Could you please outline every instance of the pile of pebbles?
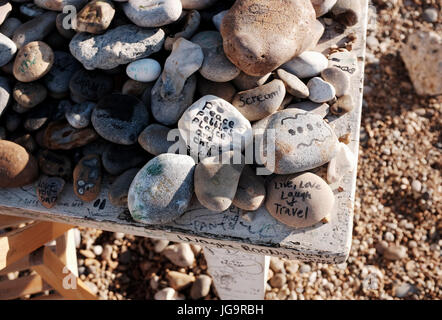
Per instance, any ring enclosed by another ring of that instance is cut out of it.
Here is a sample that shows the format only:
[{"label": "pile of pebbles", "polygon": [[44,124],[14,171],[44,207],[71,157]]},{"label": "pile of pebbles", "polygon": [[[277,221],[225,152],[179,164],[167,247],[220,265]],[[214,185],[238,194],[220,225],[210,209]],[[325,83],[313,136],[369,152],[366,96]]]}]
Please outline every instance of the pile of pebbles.
[{"label": "pile of pebbles", "polygon": [[[329,23],[334,20],[344,29],[357,23],[361,12],[359,2],[343,1],[246,0],[242,1],[132,0],[126,1],[36,0],[32,2],[5,2],[0,8],[0,67],[0,188],[20,187],[38,180],[36,192],[41,203],[48,208],[54,207],[66,184],[73,183],[75,195],[87,203],[98,198],[103,180],[110,181],[109,201],[116,206],[128,206],[134,220],[149,224],[162,224],[172,221],[194,205],[201,205],[214,212],[221,212],[233,205],[251,212],[265,205],[270,214],[283,223],[293,227],[307,227],[326,220],[334,203],[334,196],[328,183],[338,181],[352,169],[353,155],[324,119],[329,113],[340,116],[352,111],[354,104],[349,94],[350,74],[334,64],[336,56],[327,57],[314,49]],[[275,132],[275,159],[254,154],[254,161],[246,163],[239,151],[247,148],[234,137],[259,139],[259,150],[267,153],[270,131]],[[254,172],[258,166],[275,173],[267,182]],[[321,176],[310,171],[328,163],[328,172]],[[339,51],[333,54],[351,54]]]}]

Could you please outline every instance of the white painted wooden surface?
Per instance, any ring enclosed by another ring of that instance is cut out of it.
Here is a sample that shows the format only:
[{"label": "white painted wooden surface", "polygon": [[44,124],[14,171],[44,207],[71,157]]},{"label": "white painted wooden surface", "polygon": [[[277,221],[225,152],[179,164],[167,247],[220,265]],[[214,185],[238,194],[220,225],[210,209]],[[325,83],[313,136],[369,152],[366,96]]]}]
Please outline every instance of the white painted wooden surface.
[{"label": "white painted wooden surface", "polygon": [[[281,224],[268,214],[265,208],[245,215],[241,210],[233,206],[223,213],[215,214],[199,206],[195,206],[174,222],[166,225],[152,226],[135,223],[131,218],[127,208],[113,207],[107,199],[108,181],[104,181],[101,194],[97,200],[91,203],[84,203],[76,198],[71,185],[66,187],[57,205],[51,209],[46,209],[38,202],[34,185],[16,189],[0,189],[0,213],[25,217],[41,220],[56,221],[76,225],[148,237],[168,239],[172,241],[193,243],[208,247],[240,251],[246,254],[268,255],[291,259],[329,263],[342,263],[347,259],[350,250],[353,220],[353,210],[356,180],[356,169],[351,173],[347,174],[339,185],[331,185],[337,199],[329,223],[325,224],[320,223],[310,228],[294,229]],[[355,100],[357,106],[354,111],[340,118],[331,118],[330,122],[338,137],[347,133],[351,134],[350,148],[356,155],[358,151],[362,96],[368,0],[359,0],[364,2],[362,18],[358,25],[347,29],[344,34],[337,36],[332,32],[327,31],[327,35],[334,37],[318,45],[323,50],[339,42],[350,33],[357,34],[357,40],[353,46],[353,51],[358,58],[358,70],[351,75],[352,83],[351,93]],[[339,186],[343,191],[338,191]]]}]

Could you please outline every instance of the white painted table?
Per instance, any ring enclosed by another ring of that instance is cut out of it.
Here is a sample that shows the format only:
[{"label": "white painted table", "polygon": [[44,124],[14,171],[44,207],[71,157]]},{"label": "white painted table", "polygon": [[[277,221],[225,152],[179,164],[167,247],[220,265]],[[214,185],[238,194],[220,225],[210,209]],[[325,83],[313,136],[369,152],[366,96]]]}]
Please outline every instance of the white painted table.
[{"label": "white painted table", "polygon": [[[107,199],[109,184],[104,181],[100,197],[92,203],[84,203],[76,198],[71,185],[66,187],[56,206],[48,210],[40,204],[37,198],[34,185],[13,189],[0,189],[0,213],[42,220],[61,222],[74,225],[130,234],[146,237],[166,239],[171,241],[193,243],[205,247],[204,253],[220,299],[264,299],[266,280],[270,256],[307,261],[338,264],[344,262],[349,254],[352,236],[354,199],[356,182],[356,170],[346,175],[340,185],[332,185],[337,201],[331,215],[330,222],[326,224],[321,223],[310,228],[296,229],[290,228],[278,222],[263,207],[255,212],[246,213],[235,207],[217,215],[201,207],[193,207],[177,220],[166,225],[156,226],[143,225],[132,220],[127,208],[113,207]],[[360,0],[363,4],[361,19],[357,25],[346,30],[344,34],[337,36],[331,31],[326,31],[326,41],[322,41],[316,50],[324,51],[332,45],[338,43],[350,33],[354,33],[358,36],[353,46],[353,51],[358,58],[358,70],[352,74],[352,84],[351,93],[356,103],[356,109],[342,117],[329,120],[338,137],[350,132],[350,149],[357,155],[359,138],[362,97],[368,0]]]}]

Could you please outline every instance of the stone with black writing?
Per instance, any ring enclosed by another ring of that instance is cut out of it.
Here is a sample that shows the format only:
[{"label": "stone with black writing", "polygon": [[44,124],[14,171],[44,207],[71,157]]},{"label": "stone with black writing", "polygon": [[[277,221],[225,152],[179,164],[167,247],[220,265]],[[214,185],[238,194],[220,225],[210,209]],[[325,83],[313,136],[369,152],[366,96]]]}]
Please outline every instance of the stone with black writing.
[{"label": "stone with black writing", "polygon": [[195,163],[192,157],[185,155],[170,154],[166,153],[158,156],[149,161],[137,174],[130,187],[128,197],[128,208],[134,220],[138,222],[149,224],[162,224],[173,221],[183,214],[189,205],[194,189],[194,177]]},{"label": "stone with black writing", "polygon": [[71,176],[72,172],[72,165],[71,161],[69,157],[63,154],[54,152],[49,150],[44,150],[39,153],[38,158],[38,164],[41,171],[45,174],[49,176],[57,176],[67,178]]},{"label": "stone with black writing", "polygon": [[354,52],[350,52],[346,50],[341,50],[343,51],[338,51],[333,53],[328,56],[328,67],[335,67],[340,69],[345,72],[350,76],[356,73],[359,69],[358,64],[359,64],[357,56]]},{"label": "stone with black writing", "polygon": [[182,38],[176,41],[173,45],[172,52],[166,60],[164,67],[164,70],[161,76],[162,80],[162,85],[160,91],[161,96],[166,99],[170,99],[179,95],[180,95],[184,87],[186,80],[200,68],[203,62],[204,57],[203,52],[200,46]]},{"label": "stone with black writing", "polygon": [[330,108],[330,112],[335,115],[340,116],[352,111],[354,109],[355,105],[352,96],[348,94],[345,94],[337,99],[336,102],[333,103]]},{"label": "stone with black writing", "polygon": [[54,104],[41,104],[35,107],[28,112],[25,117],[23,124],[24,128],[29,131],[36,131],[42,128],[49,120],[52,114],[54,108]]},{"label": "stone with black writing", "polygon": [[301,174],[276,176],[268,183],[267,190],[267,199],[265,204],[268,211],[273,217],[282,223],[291,227],[298,228],[310,227],[330,215],[334,205],[335,199],[332,190],[324,180],[315,174],[307,172]]},{"label": "stone with black writing", "polygon": [[266,194],[264,180],[261,176],[257,176],[255,170],[250,167],[251,166],[246,165],[243,169],[239,181],[236,193],[234,198],[232,202],[235,206],[241,209],[248,211],[254,211],[260,208],[264,202]]},{"label": "stone with black writing", "polygon": [[15,31],[22,23],[20,20],[14,17],[8,17],[0,26],[0,33],[9,38],[11,38],[13,35]]},{"label": "stone with black writing", "polygon": [[76,129],[72,127],[65,121],[56,121],[49,124],[46,128],[44,132],[43,141],[43,145],[52,150],[69,150],[75,148],[81,147],[97,139],[98,137],[97,133],[93,129],[89,128],[80,129]]},{"label": "stone with black writing", "polygon": [[66,97],[69,93],[69,84],[71,79],[76,72],[81,69],[81,64],[71,55],[65,52],[61,51],[54,51],[54,63],[52,67],[46,75],[42,79],[49,92],[49,95],[54,98],[58,99]]},{"label": "stone with black writing", "polygon": [[41,40],[47,36],[55,27],[55,22],[57,14],[54,12],[46,12],[24,23],[17,28],[14,33],[12,39],[13,41],[19,49],[23,46],[31,42]]},{"label": "stone with black writing", "polygon": [[0,117],[8,105],[11,99],[11,89],[10,84],[8,78],[0,76]]},{"label": "stone with black writing", "polygon": [[267,74],[301,53],[303,43],[305,38],[310,36],[309,30],[317,18],[310,0],[245,0],[236,2],[222,20],[221,29],[226,56],[240,69],[249,75],[260,76]]},{"label": "stone with black writing", "polygon": [[26,149],[19,145],[13,142],[5,140],[0,140],[0,188],[14,188],[23,186],[33,183],[38,177],[38,166],[34,157],[26,151]]},{"label": "stone with black writing", "polygon": [[105,31],[109,26],[114,16],[115,12],[114,6],[110,0],[95,0],[86,4],[76,16],[76,32],[87,32],[95,34],[101,33]]},{"label": "stone with black writing", "polygon": [[319,75],[323,70],[327,68],[328,64],[329,63],[327,59],[322,53],[314,51],[304,51],[303,53],[291,60],[285,63],[282,67],[285,70],[295,75],[301,79],[313,77]]},{"label": "stone with black writing", "polygon": [[[335,156],[338,140],[332,128],[323,120],[321,116],[296,109],[286,109],[273,114],[270,118],[263,136],[263,147],[268,156],[265,165],[268,170],[280,174],[290,174],[304,171],[318,167],[328,162]],[[274,159],[268,154],[274,151],[270,143],[269,147],[267,135],[270,134],[269,129],[273,129],[275,134]]]},{"label": "stone with black writing", "polygon": [[234,86],[233,86],[231,82],[215,82],[208,80],[201,76],[199,78],[198,76],[197,90],[201,96],[209,95],[213,95],[223,99],[226,101],[231,103],[233,99],[236,94],[236,90]]},{"label": "stone with black writing", "polygon": [[112,69],[122,64],[126,64],[139,59],[147,57],[152,54],[161,50],[164,40],[165,34],[163,30],[159,29],[146,29],[140,28],[134,25],[129,24],[119,26],[113,29],[108,29],[104,34],[96,35],[85,33],[77,33],[72,39],[69,45],[70,51],[73,56],[82,63],[86,69],[91,70],[97,68],[107,70]]},{"label": "stone with black writing", "polygon": [[78,10],[88,1],[86,0],[34,0],[34,3],[40,7],[49,10],[58,11],[62,11],[64,7],[68,5],[73,6]]},{"label": "stone with black writing", "polygon": [[149,158],[147,153],[137,145],[129,145],[131,146],[113,144],[109,144],[104,150],[102,157],[102,161],[104,169],[109,173],[113,175],[118,175],[130,168],[141,166],[147,162]]},{"label": "stone with black writing", "polygon": [[337,0],[311,0],[313,6],[315,10],[317,18],[322,16],[331,10],[334,5],[335,5]]},{"label": "stone with black writing", "polygon": [[217,153],[221,149],[225,151],[235,148],[241,149],[241,140],[248,142],[249,137],[251,140],[252,132],[250,122],[232,105],[226,101],[216,96],[207,95],[201,98],[190,106],[184,113],[178,123],[180,134],[192,154],[204,157],[213,152]]},{"label": "stone with black writing", "polygon": [[334,86],[329,83],[325,81],[319,77],[311,78],[307,84],[309,91],[309,99],[316,103],[322,103],[330,101],[336,96],[336,92]]},{"label": "stone with black writing", "polygon": [[49,209],[54,207],[59,197],[62,192],[65,185],[64,179],[57,177],[50,177],[44,176],[39,179],[37,187],[37,196],[41,204],[45,207]]},{"label": "stone with black writing", "polygon": [[226,56],[223,49],[223,40],[220,33],[215,31],[203,31],[192,37],[191,41],[197,44],[202,48],[204,56],[204,60],[200,69],[199,72],[203,77],[209,80],[217,82],[227,82],[234,79],[239,75],[240,71]]},{"label": "stone with black writing", "polygon": [[296,76],[282,69],[278,69],[277,72],[279,78],[284,82],[286,89],[287,92],[293,96],[299,98],[307,98],[309,95],[309,91],[307,86]]},{"label": "stone with black writing", "polygon": [[152,59],[141,59],[130,63],[126,68],[126,72],[129,77],[134,80],[141,82],[151,82],[156,80],[160,76],[161,72],[161,66],[156,60]]},{"label": "stone with black writing", "polygon": [[288,105],[286,109],[290,109],[293,108],[302,110],[316,114],[320,115],[323,119],[329,112],[330,106],[326,103],[317,103],[310,101],[304,101],[297,103]]},{"label": "stone with black writing", "polygon": [[181,0],[183,9],[195,9],[200,10],[205,9],[211,6],[217,2],[217,0]]},{"label": "stone with black writing", "polygon": [[164,125],[175,125],[185,111],[192,103],[196,87],[196,75],[191,75],[186,81],[180,94],[176,97],[164,98],[161,94],[161,90],[163,86],[163,82],[161,77],[159,77],[151,91],[151,109],[153,117],[160,123]]},{"label": "stone with black writing", "polygon": [[171,141],[168,141],[168,134],[171,129],[165,126],[158,124],[151,124],[144,129],[138,137],[138,141],[142,148],[151,154],[155,155],[155,156],[159,155],[163,153],[168,153],[169,148],[175,143],[175,140]]},{"label": "stone with black writing", "polygon": [[0,66],[4,66],[5,65],[12,60],[17,50],[17,48],[14,42],[8,37],[0,33]]},{"label": "stone with black writing", "polygon": [[350,76],[345,72],[340,69],[335,67],[330,67],[332,68],[327,68],[322,71],[321,74],[321,78],[332,85],[335,89],[337,97],[341,97],[347,93],[350,87]]},{"label": "stone with black writing", "polygon": [[189,39],[193,36],[198,29],[201,20],[201,16],[197,10],[190,10],[185,16],[179,23],[182,27],[179,31],[174,34],[169,35],[166,39],[164,45],[164,49],[169,51],[172,50],[173,45],[175,41],[176,41],[180,38]]},{"label": "stone with black writing", "polygon": [[96,105],[94,102],[90,102],[86,101],[75,105],[71,108],[66,111],[65,115],[66,119],[72,127],[79,129],[85,128],[90,124],[92,112]]},{"label": "stone with black writing", "polygon": [[73,173],[73,180],[74,192],[77,197],[86,202],[90,202],[97,198],[100,192],[101,188],[101,183],[102,177],[100,156],[96,155],[88,155],[83,157],[80,161],[76,166]]},{"label": "stone with black writing", "polygon": [[27,83],[17,82],[13,90],[13,96],[16,102],[23,107],[28,108],[32,108],[44,101],[47,95],[47,89],[41,83],[35,82]]},{"label": "stone with black writing", "polygon": [[158,27],[166,25],[176,21],[180,16],[182,12],[182,7],[181,0],[129,0],[127,3],[123,4],[123,10],[127,17],[135,24],[141,27]]},{"label": "stone with black writing", "polygon": [[276,79],[266,84],[246,91],[238,92],[231,103],[241,112],[244,117],[250,121],[260,120],[277,111],[285,97],[286,91],[283,81]]},{"label": "stone with black writing", "polygon": [[34,41],[23,46],[18,52],[15,59],[13,67],[13,73],[16,79],[22,82],[31,82],[39,79],[49,72],[53,64],[54,56],[52,49],[45,43],[41,41]]},{"label": "stone with black writing", "polygon": [[195,169],[195,175],[194,179],[195,189],[195,193],[199,202],[208,209],[214,212],[222,212],[226,210],[230,207],[235,196],[242,171],[244,167],[244,158],[240,154],[237,160],[234,156],[234,151],[229,151],[212,157],[206,157],[198,163]]},{"label": "stone with black writing", "polygon": [[111,94],[102,98],[92,112],[92,123],[97,133],[105,139],[116,144],[129,145],[136,143],[139,135],[144,128],[148,125],[149,119],[149,115],[146,106],[137,98],[133,96],[120,94]]},{"label": "stone with black writing", "polygon": [[138,168],[133,168],[126,171],[119,176],[117,178],[112,184],[109,189],[108,194],[109,201],[115,206],[127,206],[128,196],[129,189],[132,182],[139,170]]},{"label": "stone with black writing", "polygon": [[69,85],[70,90],[72,95],[73,93],[78,100],[74,102],[80,103],[88,100],[92,101],[96,101],[100,99],[104,96],[112,92],[113,86],[113,82],[112,77],[106,74],[94,71],[94,72],[83,70],[85,69],[80,69],[74,73],[70,80]]}]

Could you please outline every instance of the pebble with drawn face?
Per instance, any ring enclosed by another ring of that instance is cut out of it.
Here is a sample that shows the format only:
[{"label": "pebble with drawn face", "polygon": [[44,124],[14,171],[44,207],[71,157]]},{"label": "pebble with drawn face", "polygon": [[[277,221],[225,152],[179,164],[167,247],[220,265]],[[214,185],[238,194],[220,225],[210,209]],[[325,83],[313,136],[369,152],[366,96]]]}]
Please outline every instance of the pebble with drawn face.
[{"label": "pebble with drawn face", "polygon": [[86,202],[90,202],[97,198],[100,192],[101,188],[101,180],[102,178],[100,157],[97,155],[89,155],[82,158],[75,168],[73,174],[74,193],[82,200]]},{"label": "pebble with drawn face", "polygon": [[63,190],[65,182],[62,178],[58,177],[48,177],[44,176],[40,178],[37,187],[37,196],[41,204],[45,207],[49,209],[55,206],[59,196]]}]

